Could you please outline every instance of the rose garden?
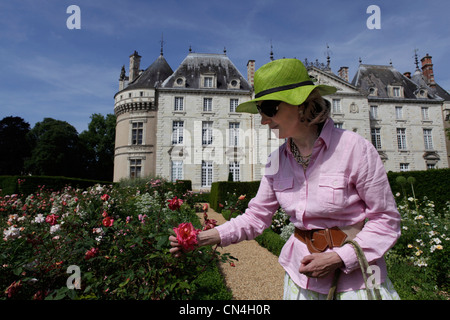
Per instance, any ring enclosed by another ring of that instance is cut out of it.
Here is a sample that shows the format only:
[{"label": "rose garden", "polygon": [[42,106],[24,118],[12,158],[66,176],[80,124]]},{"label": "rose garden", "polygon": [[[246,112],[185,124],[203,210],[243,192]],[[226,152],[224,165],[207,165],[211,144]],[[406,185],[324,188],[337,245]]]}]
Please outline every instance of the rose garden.
[{"label": "rose garden", "polygon": [[[19,299],[26,300],[61,299],[122,300],[127,299],[150,300],[227,300],[232,298],[218,267],[220,263],[233,263],[234,258],[217,252],[215,247],[201,247],[187,253],[181,258],[173,258],[169,252],[169,234],[176,235],[186,250],[195,246],[195,237],[199,230],[214,227],[215,222],[206,215],[208,196],[191,192],[179,182],[174,183],[159,179],[150,179],[139,183],[124,183],[112,185],[96,185],[82,189],[67,186],[59,190],[53,190],[42,185],[30,194],[17,193],[0,196],[0,229],[2,238],[0,242],[0,300]],[[434,202],[426,198],[419,199],[396,192],[398,208],[402,216],[402,237],[386,256],[389,274],[402,299],[449,299],[449,207],[448,203],[437,211]],[[294,229],[281,209],[274,215],[272,227],[257,238],[258,242],[276,254]],[[244,211],[250,197],[230,192],[225,195],[226,200],[220,203],[222,214],[228,219]]]}]

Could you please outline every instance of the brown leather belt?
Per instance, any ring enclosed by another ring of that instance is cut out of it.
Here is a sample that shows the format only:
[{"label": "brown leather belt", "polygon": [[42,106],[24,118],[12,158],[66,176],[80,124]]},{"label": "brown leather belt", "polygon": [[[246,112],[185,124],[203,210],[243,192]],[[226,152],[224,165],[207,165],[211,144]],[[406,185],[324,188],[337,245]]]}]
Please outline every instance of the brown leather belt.
[{"label": "brown leather belt", "polygon": [[308,250],[312,253],[317,253],[324,252],[328,248],[339,247],[343,245],[346,240],[350,240],[354,238],[361,230],[364,225],[364,221],[350,226],[338,228],[338,227],[323,229],[303,230],[296,228],[294,233],[295,237],[307,245]]}]

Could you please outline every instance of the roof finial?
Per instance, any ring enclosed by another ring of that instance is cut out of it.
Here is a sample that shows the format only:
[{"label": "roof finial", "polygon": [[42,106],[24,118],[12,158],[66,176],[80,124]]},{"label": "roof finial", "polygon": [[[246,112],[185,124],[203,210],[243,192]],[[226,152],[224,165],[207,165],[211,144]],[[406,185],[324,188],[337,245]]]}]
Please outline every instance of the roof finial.
[{"label": "roof finial", "polygon": [[190,44],[189,49],[189,53],[192,53],[192,46]]},{"label": "roof finial", "polygon": [[332,53],[330,49],[329,48],[328,42],[326,45],[327,47],[327,52],[326,50],[327,58],[327,69],[330,69],[330,60],[331,62],[330,54]]},{"label": "roof finial", "polygon": [[227,51],[225,46],[223,51],[225,55]]},{"label": "roof finial", "polygon": [[273,51],[272,40],[270,40],[271,47],[270,56],[270,60],[273,61],[274,59],[273,55]]},{"label": "roof finial", "polygon": [[359,57],[359,64],[362,64],[362,59],[363,58]]},{"label": "roof finial", "polygon": [[164,43],[163,36],[163,32],[161,38],[160,44],[161,42],[161,48],[160,55],[163,56],[163,48],[165,41]]},{"label": "roof finial", "polygon": [[419,50],[418,49],[414,49],[414,55],[415,59],[416,71],[419,70],[420,72],[418,58],[418,54],[417,54]]}]

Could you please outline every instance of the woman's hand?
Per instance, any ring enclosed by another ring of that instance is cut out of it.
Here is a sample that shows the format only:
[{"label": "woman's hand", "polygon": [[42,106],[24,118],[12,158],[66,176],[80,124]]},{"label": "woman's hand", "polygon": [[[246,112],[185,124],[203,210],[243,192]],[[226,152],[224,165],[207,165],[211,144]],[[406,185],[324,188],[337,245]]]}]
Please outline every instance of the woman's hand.
[{"label": "woman's hand", "polygon": [[333,252],[328,252],[324,253],[314,253],[310,255],[306,256],[302,259],[300,269],[299,267],[299,272],[304,274],[308,277],[316,278],[320,278],[325,277],[336,270],[344,265],[343,262],[337,253]]},{"label": "woman's hand", "polygon": [[[215,229],[213,229],[215,228],[200,232],[197,236],[197,247],[199,247],[207,245],[212,245],[219,244],[221,241],[219,232]],[[170,253],[175,257],[179,257],[181,256],[183,251],[182,247],[178,242],[177,238],[174,236],[169,236],[170,245],[173,247],[170,249]]]},{"label": "woman's hand", "polygon": [[180,257],[182,253],[182,249],[180,244],[178,242],[176,237],[174,236],[169,236],[170,245],[173,247],[169,250],[171,254],[175,257]]}]

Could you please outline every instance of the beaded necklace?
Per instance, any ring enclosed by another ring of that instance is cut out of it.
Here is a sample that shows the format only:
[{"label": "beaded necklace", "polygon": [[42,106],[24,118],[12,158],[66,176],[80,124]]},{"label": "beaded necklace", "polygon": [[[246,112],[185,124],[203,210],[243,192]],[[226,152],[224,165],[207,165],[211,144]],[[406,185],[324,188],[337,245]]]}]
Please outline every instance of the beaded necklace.
[{"label": "beaded necklace", "polygon": [[311,157],[312,153],[306,156],[302,156],[299,151],[296,145],[293,141],[294,140],[290,139],[290,148],[295,160],[302,166],[304,170],[306,170],[310,162]]}]

